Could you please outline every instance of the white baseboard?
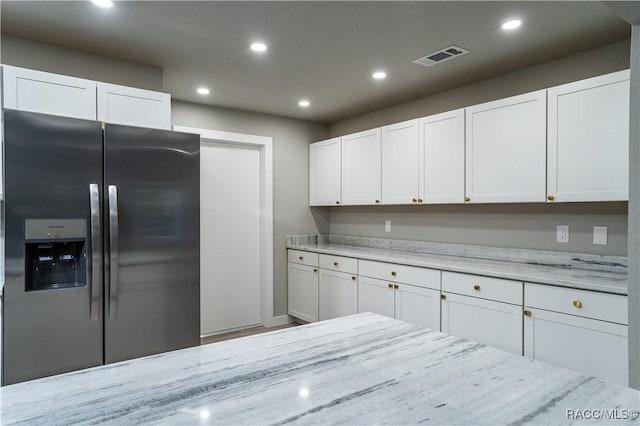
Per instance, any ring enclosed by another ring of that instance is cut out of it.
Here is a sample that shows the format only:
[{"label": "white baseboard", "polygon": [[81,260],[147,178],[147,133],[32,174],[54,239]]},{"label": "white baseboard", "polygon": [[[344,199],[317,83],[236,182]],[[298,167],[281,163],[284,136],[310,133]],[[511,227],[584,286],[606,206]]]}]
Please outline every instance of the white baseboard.
[{"label": "white baseboard", "polygon": [[276,316],[272,317],[272,318],[269,325],[264,324],[266,325],[264,326],[271,327],[285,325],[293,322],[292,318],[287,315],[279,315],[281,316]]}]

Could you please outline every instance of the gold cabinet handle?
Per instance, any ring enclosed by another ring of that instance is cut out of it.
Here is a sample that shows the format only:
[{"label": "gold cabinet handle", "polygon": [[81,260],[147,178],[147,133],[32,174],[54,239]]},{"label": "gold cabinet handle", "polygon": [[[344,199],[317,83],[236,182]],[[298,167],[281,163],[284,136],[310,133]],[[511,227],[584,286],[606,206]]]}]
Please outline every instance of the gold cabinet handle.
[{"label": "gold cabinet handle", "polygon": [[334,260],[333,264],[334,266],[338,266],[338,262],[335,262]]},{"label": "gold cabinet handle", "polygon": [[481,289],[480,285],[477,284],[473,286],[473,289],[477,291],[480,291],[480,287]]},{"label": "gold cabinet handle", "polygon": [[316,268],[313,269],[314,272],[318,272],[318,269]]},{"label": "gold cabinet handle", "polygon": [[393,284],[392,283],[388,283],[388,288],[392,289],[393,288]]},{"label": "gold cabinet handle", "polygon": [[412,202],[415,203],[417,203],[417,199],[416,198],[412,198]]},{"label": "gold cabinet handle", "polygon": [[419,198],[418,199],[418,203],[422,203],[423,201],[423,199]]},{"label": "gold cabinet handle", "polygon": [[375,202],[376,204],[380,204],[380,200],[378,199],[376,199]]},{"label": "gold cabinet handle", "polygon": [[441,294],[440,297],[442,300],[446,300],[446,296],[445,294]]},{"label": "gold cabinet handle", "polygon": [[527,310],[523,310],[525,311],[523,312],[525,316],[529,317],[533,316],[532,315],[531,311]]},{"label": "gold cabinet handle", "polygon": [[303,256],[299,256],[299,260],[303,260]]},{"label": "gold cabinet handle", "polygon": [[337,201],[335,202],[337,206],[338,205],[340,204],[340,201]]},{"label": "gold cabinet handle", "polygon": [[465,202],[469,202],[470,201],[470,197],[466,196],[465,195],[464,200]]},{"label": "gold cabinet handle", "polygon": [[548,195],[547,198],[549,201],[553,201],[555,197],[552,195]]},{"label": "gold cabinet handle", "polygon": [[356,276],[352,276],[352,280],[356,281],[355,280],[357,279]]},{"label": "gold cabinet handle", "polygon": [[394,284],[393,288],[394,286],[394,289],[398,289],[399,287],[399,285],[398,284]]},{"label": "gold cabinet handle", "polygon": [[393,272],[392,270],[391,275],[395,277],[397,274],[394,270]]},{"label": "gold cabinet handle", "polygon": [[578,300],[574,300],[573,302],[573,306],[576,308],[582,308],[582,302]]}]

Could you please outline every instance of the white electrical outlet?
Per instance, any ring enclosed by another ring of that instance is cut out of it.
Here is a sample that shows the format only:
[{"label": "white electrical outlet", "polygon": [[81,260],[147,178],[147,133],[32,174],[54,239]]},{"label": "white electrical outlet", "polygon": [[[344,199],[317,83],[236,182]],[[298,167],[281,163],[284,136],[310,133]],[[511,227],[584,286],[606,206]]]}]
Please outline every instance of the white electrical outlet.
[{"label": "white electrical outlet", "polygon": [[593,244],[596,245],[607,245],[607,227],[605,226],[594,226],[593,229]]},{"label": "white electrical outlet", "polygon": [[567,225],[557,225],[557,242],[562,243],[568,243],[569,241],[569,226]]},{"label": "white electrical outlet", "polygon": [[391,232],[391,220],[385,220],[385,232]]}]

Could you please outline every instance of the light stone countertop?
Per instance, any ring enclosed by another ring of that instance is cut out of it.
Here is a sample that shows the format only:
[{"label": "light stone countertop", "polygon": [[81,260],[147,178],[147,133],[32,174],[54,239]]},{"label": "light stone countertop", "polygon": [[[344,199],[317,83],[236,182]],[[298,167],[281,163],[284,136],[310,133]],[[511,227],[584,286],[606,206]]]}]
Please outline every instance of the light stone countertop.
[{"label": "light stone countertop", "polygon": [[[79,371],[0,388],[1,424],[73,425],[78,424],[127,424],[199,425],[210,424],[257,425],[306,424],[492,424],[640,424],[639,419],[631,420],[630,415],[640,408],[640,392],[531,359],[372,313],[364,313],[350,316]],[[584,421],[588,409],[609,409],[608,415],[626,420]],[[567,419],[568,410],[583,421]]]},{"label": "light stone countertop", "polygon": [[469,257],[404,251],[400,250],[365,247],[326,243],[316,244],[289,244],[287,248],[333,255],[437,269],[442,270],[509,279],[519,281],[610,293],[623,295],[627,295],[628,287],[627,274],[620,272],[601,271],[523,262],[524,261],[501,261]]}]

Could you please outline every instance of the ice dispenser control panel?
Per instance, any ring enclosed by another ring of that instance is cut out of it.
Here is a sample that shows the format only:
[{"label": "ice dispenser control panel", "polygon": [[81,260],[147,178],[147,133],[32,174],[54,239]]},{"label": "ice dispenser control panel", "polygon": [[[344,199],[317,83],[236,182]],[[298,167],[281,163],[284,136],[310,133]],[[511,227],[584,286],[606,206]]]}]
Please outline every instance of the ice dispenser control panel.
[{"label": "ice dispenser control panel", "polygon": [[86,285],[87,257],[87,223],[85,219],[26,219],[25,224],[25,290],[29,291],[81,287]]}]

